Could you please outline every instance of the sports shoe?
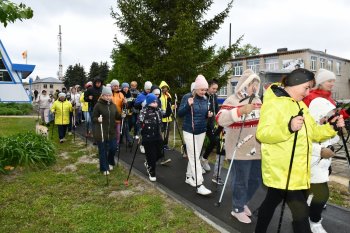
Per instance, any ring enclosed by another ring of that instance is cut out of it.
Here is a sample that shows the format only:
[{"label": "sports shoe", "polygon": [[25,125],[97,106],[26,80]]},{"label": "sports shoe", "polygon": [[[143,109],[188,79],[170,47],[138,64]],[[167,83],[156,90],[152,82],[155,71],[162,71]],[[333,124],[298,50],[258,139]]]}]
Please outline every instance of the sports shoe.
[{"label": "sports shoe", "polygon": [[244,205],[244,211],[243,211],[248,217],[252,216],[252,214],[248,206],[246,205]]},{"label": "sports shoe", "polygon": [[113,165],[109,165],[109,169],[111,172],[114,168],[114,166]]},{"label": "sports shoe", "polygon": [[60,139],[60,143],[63,143],[65,141],[62,139]]},{"label": "sports shoe", "polygon": [[204,168],[202,167],[201,166],[202,174],[206,174],[206,172]]},{"label": "sports shoe", "polygon": [[105,175],[105,176],[110,174],[109,171],[103,171],[103,175]]},{"label": "sports shoe", "polygon": [[163,149],[164,147],[164,150],[171,150],[171,147],[170,149],[168,145],[164,145]]},{"label": "sports shoe", "polygon": [[310,220],[309,219],[311,231],[314,233],[327,233],[325,229],[323,227],[321,223],[322,222],[322,218],[320,221],[315,223],[316,222],[313,222]]},{"label": "sports shoe", "polygon": [[220,178],[222,177],[213,177],[212,179],[212,183],[213,182],[219,185],[224,185],[224,183],[222,179]]},{"label": "sports shoe", "polygon": [[68,135],[71,136],[72,134],[72,132],[68,132]]},{"label": "sports shoe", "polygon": [[186,183],[192,186],[192,187],[196,187],[195,180],[194,181],[193,177],[186,177],[185,183]]},{"label": "sports shoe", "polygon": [[204,170],[209,172],[211,169],[207,159],[202,158],[200,159],[201,163],[201,164],[204,169]]},{"label": "sports shoe", "polygon": [[161,160],[160,164],[162,165],[166,165],[171,162],[171,159],[167,158],[169,159],[165,159],[164,156]]},{"label": "sports shoe", "polygon": [[208,195],[212,193],[211,190],[207,189],[204,185],[199,185],[201,186],[197,187],[197,194],[204,195]]},{"label": "sports shoe", "polygon": [[234,217],[240,222],[248,224],[251,223],[251,219],[243,212],[237,213],[234,211],[233,212],[232,210],[231,215]]},{"label": "sports shoe", "polygon": [[139,139],[139,136],[138,137],[137,135],[133,137],[137,140]]},{"label": "sports shoe", "polygon": [[149,175],[149,177],[150,181],[155,182],[156,181],[156,177],[154,176]]},{"label": "sports shoe", "polygon": [[145,150],[143,145],[140,145],[140,151],[143,155],[145,152]]}]

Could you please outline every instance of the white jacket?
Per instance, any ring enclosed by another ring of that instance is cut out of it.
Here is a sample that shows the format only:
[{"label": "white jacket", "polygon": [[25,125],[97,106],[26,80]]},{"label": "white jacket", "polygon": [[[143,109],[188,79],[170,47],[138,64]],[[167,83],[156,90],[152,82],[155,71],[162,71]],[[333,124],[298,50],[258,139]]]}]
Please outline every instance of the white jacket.
[{"label": "white jacket", "polygon": [[49,109],[50,107],[50,103],[52,102],[49,96],[50,95],[45,94],[47,95],[44,95],[40,94],[36,100],[36,102],[39,106],[40,109]]}]

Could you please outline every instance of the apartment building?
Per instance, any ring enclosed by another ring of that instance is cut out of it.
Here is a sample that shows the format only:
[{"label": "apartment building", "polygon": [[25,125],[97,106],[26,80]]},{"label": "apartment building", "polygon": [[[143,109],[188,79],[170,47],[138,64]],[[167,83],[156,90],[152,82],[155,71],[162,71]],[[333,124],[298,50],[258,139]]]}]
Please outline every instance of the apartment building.
[{"label": "apartment building", "polygon": [[337,100],[344,99],[350,99],[350,60],[331,55],[325,52],[308,49],[288,50],[287,48],[277,49],[276,53],[261,54],[253,56],[241,57],[234,58],[228,62],[225,68],[227,70],[229,69],[233,71],[228,81],[227,86],[222,87],[218,92],[219,98],[225,98],[229,95],[233,94],[238,81],[244,70],[251,69],[257,73],[266,72],[276,72],[287,73],[298,67],[308,69],[316,73],[317,70],[321,68],[327,69],[335,73],[337,77],[333,91],[333,98]]}]

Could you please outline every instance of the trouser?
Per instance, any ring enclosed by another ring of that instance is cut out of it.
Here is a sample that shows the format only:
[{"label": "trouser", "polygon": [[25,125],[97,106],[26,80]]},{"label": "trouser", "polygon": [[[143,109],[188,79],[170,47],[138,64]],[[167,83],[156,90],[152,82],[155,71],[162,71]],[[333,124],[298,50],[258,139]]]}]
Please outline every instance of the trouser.
[{"label": "trouser", "polygon": [[207,128],[206,135],[208,137],[209,141],[209,143],[205,150],[205,151],[202,157],[207,160],[210,154],[213,150],[216,145],[217,145],[218,141],[217,137],[215,133],[214,129],[210,128]]},{"label": "trouser", "polygon": [[91,118],[89,112],[85,111],[83,111],[83,114],[84,116],[87,129],[87,131],[91,132],[92,131],[92,127]]},{"label": "trouser", "polygon": [[311,200],[309,211],[309,216],[311,221],[314,222],[319,222],[321,219],[321,215],[325,204],[326,204],[329,197],[329,190],[327,182],[323,183],[311,184],[310,191],[313,195],[312,202]]},{"label": "trouser", "polygon": [[[288,190],[287,193],[287,197],[286,202],[291,210],[293,221],[293,231],[296,233],[311,233],[310,225],[308,220],[309,210],[306,201],[306,190]],[[268,187],[267,193],[265,198],[259,209],[257,224],[255,229],[255,233],[265,233],[272,218],[274,213],[277,206],[283,199],[285,195],[285,191],[282,189],[277,189]]]},{"label": "trouser", "polygon": [[48,124],[50,122],[49,119],[49,115],[50,109],[48,108],[40,108],[40,114],[42,122],[45,122],[43,123]]},{"label": "trouser", "polygon": [[149,172],[152,177],[156,176],[156,163],[162,156],[162,149],[161,144],[162,146],[162,140],[158,140],[154,141],[149,141],[143,142],[143,145],[145,149],[146,160],[149,167]]},{"label": "trouser", "polygon": [[251,199],[261,184],[262,180],[261,175],[261,160],[234,160],[232,166],[231,172],[232,176],[232,209],[237,213],[243,212],[245,206]]},{"label": "trouser", "polygon": [[[189,177],[193,177],[195,180],[197,177],[197,184],[198,186],[202,184],[203,182],[202,167],[199,159],[202,146],[203,146],[204,139],[205,137],[205,133],[194,135],[195,139],[195,156],[194,154],[194,150],[193,143],[194,145],[193,138],[193,134],[185,131],[183,131],[183,136],[186,143],[186,149],[188,158],[188,162],[186,176]],[[197,176],[195,177],[196,172]]]},{"label": "trouser", "polygon": [[124,119],[122,133],[120,137],[120,141],[122,141],[123,137],[124,135],[126,139],[126,144],[127,142],[131,142],[132,140],[132,139],[129,132],[129,117],[127,117],[125,118]]},{"label": "trouser", "polygon": [[221,155],[217,154],[216,156],[216,160],[213,171],[213,177],[220,177],[221,169],[222,169],[225,157],[225,155]]},{"label": "trouser", "polygon": [[163,136],[164,140],[163,138],[164,146],[167,145],[168,145],[169,134],[170,128],[170,122],[162,122],[163,126],[164,133]]},{"label": "trouser", "polygon": [[137,126],[138,115],[137,113],[133,113],[132,116],[132,123],[129,129],[130,131],[133,127],[134,129],[134,136],[138,135],[139,131],[138,124]]},{"label": "trouser", "polygon": [[121,122],[115,124],[116,136],[116,142],[119,146],[120,142],[120,137],[121,133],[120,132],[121,126]]},{"label": "trouser", "polygon": [[97,142],[99,153],[99,159],[100,171],[108,171],[109,169],[109,165],[113,165],[114,167],[115,163],[114,156],[116,152],[116,140],[112,139],[108,140],[104,140],[106,141],[102,142],[103,141]]},{"label": "trouser", "polygon": [[58,131],[59,139],[63,139],[64,138],[66,134],[67,128],[68,125],[57,125]]}]

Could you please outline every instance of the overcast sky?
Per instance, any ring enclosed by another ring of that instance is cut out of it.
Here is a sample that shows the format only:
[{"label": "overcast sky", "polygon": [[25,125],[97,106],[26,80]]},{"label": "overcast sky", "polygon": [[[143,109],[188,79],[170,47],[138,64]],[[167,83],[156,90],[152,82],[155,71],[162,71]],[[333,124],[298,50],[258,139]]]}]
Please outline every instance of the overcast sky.
[{"label": "overcast sky", "polygon": [[[58,47],[57,38],[59,25],[62,25],[62,59],[64,74],[67,66],[79,63],[84,66],[86,72],[88,72],[92,61],[106,61],[111,65],[110,53],[114,45],[113,40],[115,35],[120,33],[110,14],[110,7],[116,8],[116,0],[11,0],[17,3],[22,2],[33,9],[35,15],[32,19],[11,23],[5,28],[0,25],[0,38],[6,49],[13,63],[25,63],[21,55],[22,51],[28,50],[28,64],[37,65],[31,77],[57,77],[58,65]],[[260,48],[262,53],[269,53],[274,52],[279,48],[298,49],[309,48],[323,51],[327,48],[327,53],[344,58],[350,59],[350,1],[346,0],[236,0],[228,18],[217,33],[208,44],[215,44],[219,47],[229,45],[229,24],[232,23],[232,43],[240,36],[244,34],[243,44],[249,43]],[[209,19],[214,14],[223,10],[229,0],[216,0],[207,16]]]}]

